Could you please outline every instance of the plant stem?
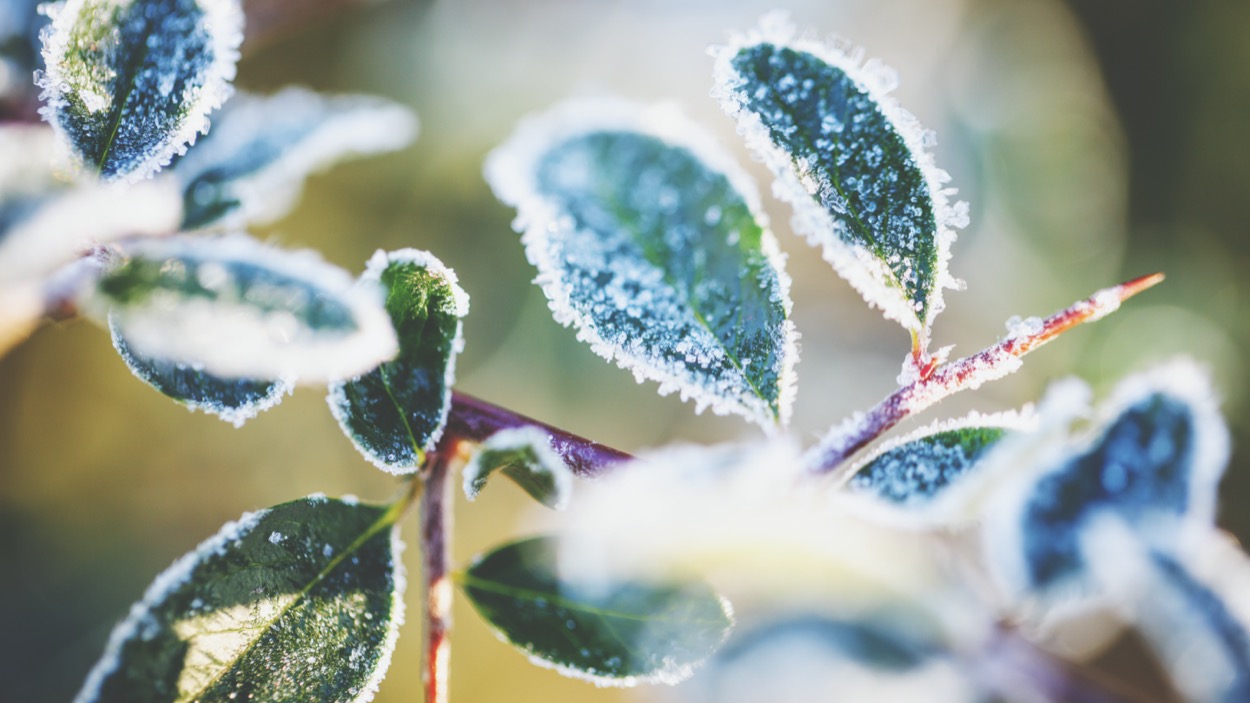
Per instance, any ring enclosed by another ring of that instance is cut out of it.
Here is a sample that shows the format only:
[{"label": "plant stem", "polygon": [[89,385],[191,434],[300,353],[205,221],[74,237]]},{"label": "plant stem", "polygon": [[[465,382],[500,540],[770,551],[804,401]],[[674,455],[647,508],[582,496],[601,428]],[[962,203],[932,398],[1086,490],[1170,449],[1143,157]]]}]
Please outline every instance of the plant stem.
[{"label": "plant stem", "polygon": [[452,492],[453,482],[449,480],[451,462],[457,440],[442,441],[430,455],[426,469],[421,479],[425,484],[420,503],[421,554],[423,565],[423,590],[425,597],[423,605],[424,635],[423,667],[422,671],[425,703],[445,703],[448,699],[448,687],[450,652],[451,609],[453,592],[450,576],[450,541],[452,525]]},{"label": "plant stem", "polygon": [[900,388],[866,413],[853,416],[834,428],[805,458],[806,465],[815,473],[834,473],[841,481],[849,478],[847,459],[905,418],[930,406],[959,391],[978,388],[982,383],[1004,377],[1020,367],[1020,357],[1079,324],[1099,319],[1117,309],[1123,301],[1163,281],[1163,274],[1156,273],[1099,291],[1092,296],[1052,315],[1031,330],[1013,333],[998,343],[978,353],[930,370],[911,383]]},{"label": "plant stem", "polygon": [[460,440],[478,443],[482,442],[500,430],[518,427],[534,427],[544,432],[549,436],[553,450],[566,462],[575,475],[585,478],[592,478],[601,474],[611,465],[630,460],[632,455],[587,439],[460,392],[453,392],[452,405],[444,434]]}]

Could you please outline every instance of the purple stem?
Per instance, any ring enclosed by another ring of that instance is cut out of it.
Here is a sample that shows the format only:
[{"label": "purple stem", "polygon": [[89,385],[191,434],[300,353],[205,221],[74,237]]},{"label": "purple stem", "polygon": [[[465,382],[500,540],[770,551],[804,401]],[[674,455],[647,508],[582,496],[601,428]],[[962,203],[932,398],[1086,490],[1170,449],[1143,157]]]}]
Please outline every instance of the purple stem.
[{"label": "purple stem", "polygon": [[453,392],[452,405],[444,433],[459,440],[481,443],[500,430],[521,427],[534,427],[549,435],[552,447],[576,475],[583,478],[593,478],[600,475],[613,465],[631,460],[632,455],[587,439],[460,392]]}]

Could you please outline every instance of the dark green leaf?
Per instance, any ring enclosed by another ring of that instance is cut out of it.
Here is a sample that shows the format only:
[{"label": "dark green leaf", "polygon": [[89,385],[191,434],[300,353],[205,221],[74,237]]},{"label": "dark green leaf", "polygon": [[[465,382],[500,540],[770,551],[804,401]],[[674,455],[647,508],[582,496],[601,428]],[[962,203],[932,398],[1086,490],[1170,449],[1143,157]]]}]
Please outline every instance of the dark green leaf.
[{"label": "dark green leaf", "polygon": [[869,302],[915,333],[925,335],[932,319],[942,308],[942,288],[957,285],[945,269],[954,229],[966,224],[966,205],[949,205],[943,185],[949,176],[935,168],[924,146],[928,138],[910,115],[887,96],[897,78],[877,61],[860,66],[858,60],[812,41],[792,41],[790,28],[766,28],[763,35],[755,34],[717,53],[717,92],[726,111],[737,118],[750,146],[760,154],[778,176],[778,193],[796,208],[796,227]]},{"label": "dark green leaf", "polygon": [[190,365],[142,356],[136,353],[119,333],[115,325],[110,324],[110,330],[115,348],[133,374],[156,390],[194,410],[200,410],[217,416],[238,428],[257,414],[278,404],[284,395],[292,392],[293,384],[286,380],[264,380],[216,377]]},{"label": "dark green leaf", "polygon": [[500,471],[511,479],[531,496],[548,507],[559,510],[566,506],[572,490],[573,471],[551,447],[550,439],[546,433],[533,427],[519,427],[500,431],[488,438],[474,453],[464,468],[464,492],[470,501],[475,500],[493,472]]},{"label": "dark green leaf", "polygon": [[401,510],[312,497],[244,516],[182,558],[154,581],[145,595],[113,633],[104,656],[89,675],[76,703],[123,703],[265,701],[355,701],[371,696],[387,667],[402,615],[402,572],[396,559],[397,535],[393,525]]},{"label": "dark green leaf", "polygon": [[468,296],[459,288],[455,274],[429,253],[406,249],[388,253],[378,252],[369,263],[362,280],[370,282],[380,281],[387,291],[386,308],[399,340],[399,354],[395,359],[349,381],[332,383],[327,398],[331,410],[341,427],[365,457],[380,468],[391,473],[410,473],[420,468],[426,454],[440,438],[450,407],[455,358],[462,347],[462,319],[468,312]]},{"label": "dark green leaf", "polygon": [[242,13],[238,0],[69,0],[55,7],[56,15],[44,38],[43,55],[47,69],[40,81],[46,106],[43,114],[68,141],[75,153],[106,179],[138,180],[152,174],[208,129],[207,115],[228,97],[242,38]]},{"label": "dark green leaf", "polygon": [[355,284],[345,272],[324,262],[313,253],[287,251],[265,246],[242,235],[221,238],[177,237],[128,243],[123,260],[107,269],[83,305],[101,316],[108,315],[133,352],[148,358],[189,365],[219,377],[261,379],[295,378],[311,383],[360,373],[395,355],[396,340],[376,283]]},{"label": "dark green leaf", "polygon": [[711,655],[725,639],[733,623],[726,603],[706,585],[698,582],[672,583],[614,583],[580,587],[561,580],[556,570],[556,542],[549,538],[531,538],[502,547],[481,558],[459,576],[460,584],[480,614],[510,642],[527,653],[537,663],[554,668],[564,674],[608,685],[629,685],[640,682],[675,683],[690,676],[693,667]]},{"label": "dark green leaf", "polygon": [[633,371],[638,379],[659,380],[662,395],[673,391],[719,413],[735,412],[767,426],[788,420],[792,394],[795,332],[789,318],[788,282],[774,238],[764,227],[754,188],[741,170],[697,129],[670,113],[614,103],[586,102],[565,104],[539,120],[528,122],[487,160],[487,176],[499,199],[517,207],[526,250],[558,321],[575,327],[597,353]]},{"label": "dark green leaf", "polygon": [[869,493],[899,505],[921,505],[932,501],[951,485],[958,483],[971,471],[983,454],[1007,433],[1007,428],[990,426],[966,426],[927,434],[886,449],[870,459],[855,474],[849,484],[852,489]]},{"label": "dark green leaf", "polygon": [[184,188],[185,213],[183,229],[224,228],[271,221],[285,214],[294,203],[307,176],[345,158],[403,148],[416,133],[416,120],[406,108],[382,99],[360,96],[325,96],[300,88],[287,88],[269,97],[237,94],[214,119],[213,129],[172,169]]}]

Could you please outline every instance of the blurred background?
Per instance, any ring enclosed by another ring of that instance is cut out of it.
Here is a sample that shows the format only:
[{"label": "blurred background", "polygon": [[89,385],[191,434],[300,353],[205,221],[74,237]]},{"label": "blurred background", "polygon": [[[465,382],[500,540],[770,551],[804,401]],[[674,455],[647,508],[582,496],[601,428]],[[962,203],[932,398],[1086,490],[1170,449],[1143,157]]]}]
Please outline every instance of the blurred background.
[{"label": "blurred background", "polygon": [[[1221,521],[1238,536],[1250,536],[1250,469],[1246,347],[1250,319],[1240,309],[1250,293],[1245,211],[1250,182],[1250,2],[1227,0],[793,0],[786,4],[799,27],[847,38],[900,71],[899,100],[940,136],[936,159],[971,204],[972,222],[954,247],[953,273],[967,282],[936,323],[935,344],[965,355],[996,341],[1011,315],[1046,315],[1098,289],[1141,274],[1164,270],[1169,279],[1102,322],[1077,330],[1029,357],[1020,374],[940,404],[918,421],[1017,407],[1036,399],[1053,379],[1077,374],[1104,394],[1122,375],[1185,353],[1210,367],[1235,439],[1235,454],[1224,485]],[[788,228],[789,211],[770,197],[766,172],[751,160],[712,98],[708,46],[750,27],[774,4],[754,1],[395,0],[357,5],[250,40],[237,85],[263,93],[293,82],[324,91],[375,93],[409,104],[422,118],[416,145],[384,158],[349,163],[312,179],[293,214],[256,235],[287,247],[314,247],[335,263],[357,272],[375,248],[428,248],[456,270],[472,299],[458,388],[628,451],[675,441],[710,442],[759,434],[736,419],[706,416],[603,362],[552,321],[510,223],[512,213],[493,199],[481,176],[482,159],[524,115],[571,95],[611,94],[644,101],[673,100],[718,137],[755,175],[788,261],[802,350],[793,430],[809,444],[840,418],[890,393],[909,342],[906,333],[871,310]],[[318,389],[306,388],[241,429],[182,409],[131,377],[101,329],[84,321],[47,325],[0,361],[0,690],[9,701],[70,700],[115,624],[158,571],[238,514],[318,491],[385,500],[395,483],[365,463],[339,432]],[[463,602],[458,605],[451,689],[456,700],[594,700],[647,697],[595,689],[532,666],[493,636]],[[455,551],[460,560],[530,529],[534,510],[520,492],[501,481],[474,504],[458,504]],[[418,694],[418,626],[407,626],[377,701],[413,700]],[[0,85],[26,79],[19,46],[9,40]],[[275,0],[251,6],[276,28],[301,6]]]}]

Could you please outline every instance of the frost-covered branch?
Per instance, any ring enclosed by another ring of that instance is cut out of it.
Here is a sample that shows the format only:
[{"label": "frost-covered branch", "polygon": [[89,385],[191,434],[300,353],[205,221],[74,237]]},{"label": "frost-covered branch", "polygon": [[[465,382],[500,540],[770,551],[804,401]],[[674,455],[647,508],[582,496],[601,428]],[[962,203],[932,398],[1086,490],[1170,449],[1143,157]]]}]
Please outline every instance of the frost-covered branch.
[{"label": "frost-covered branch", "polygon": [[598,476],[611,465],[633,459],[629,454],[560,429],[460,392],[453,392],[452,404],[444,435],[479,444],[501,430],[522,427],[535,427],[548,435],[553,449],[577,476],[587,478]]},{"label": "frost-covered branch", "polygon": [[1014,325],[1010,334],[1000,342],[975,354],[941,366],[901,387],[866,413],[852,416],[833,429],[805,458],[807,466],[815,473],[837,472],[851,456],[908,416],[921,411],[959,391],[977,388],[985,382],[1000,379],[1021,367],[1020,357],[1079,324],[1099,319],[1116,310],[1123,301],[1163,280],[1163,275],[1156,272],[1097,292],[1092,296],[1056,313],[1047,319],[1030,318]]},{"label": "frost-covered branch", "polygon": [[425,640],[423,644],[422,673],[425,703],[446,703],[448,696],[447,687],[449,674],[451,613],[453,588],[450,579],[450,540],[452,525],[452,482],[448,481],[451,462],[458,441],[448,438],[431,454],[421,481],[424,485],[420,503],[421,554],[423,569],[423,624]]}]

